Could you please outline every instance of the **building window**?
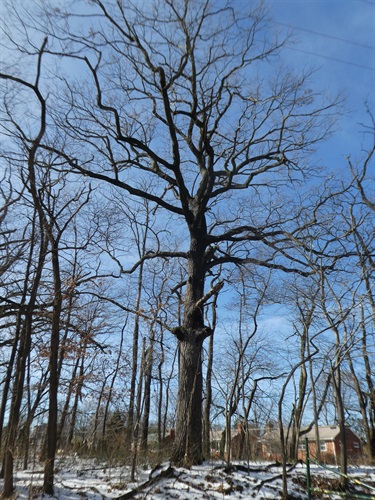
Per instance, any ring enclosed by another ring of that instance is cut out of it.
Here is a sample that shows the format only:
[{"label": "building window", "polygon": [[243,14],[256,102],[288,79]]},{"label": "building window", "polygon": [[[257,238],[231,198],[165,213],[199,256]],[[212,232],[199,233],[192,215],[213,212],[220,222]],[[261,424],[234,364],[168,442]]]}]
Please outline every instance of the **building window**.
[{"label": "building window", "polygon": [[322,441],[320,441],[320,451],[327,451],[327,449],[326,442]]},{"label": "building window", "polygon": [[301,450],[305,451],[306,449],[306,448],[305,444],[299,444],[298,447],[299,450]]},{"label": "building window", "polygon": [[358,442],[353,442],[353,447],[357,449],[359,449],[359,447],[360,447]]}]

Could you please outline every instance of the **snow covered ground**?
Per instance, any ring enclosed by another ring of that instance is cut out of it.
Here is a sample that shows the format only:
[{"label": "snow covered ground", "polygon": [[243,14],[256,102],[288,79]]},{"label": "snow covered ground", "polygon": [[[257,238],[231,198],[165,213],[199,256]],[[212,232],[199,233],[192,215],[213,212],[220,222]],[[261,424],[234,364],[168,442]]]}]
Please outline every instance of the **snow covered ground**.
[{"label": "snow covered ground", "polygon": [[[236,463],[229,472],[222,462],[212,461],[189,469],[175,468],[166,463],[152,470],[140,468],[137,472],[137,483],[130,482],[129,467],[111,467],[88,460],[80,460],[76,458],[60,458],[56,464],[56,485],[54,498],[78,500],[87,499],[93,500],[106,499],[165,499],[202,500],[231,498],[246,499],[281,499],[281,468],[274,464],[253,462],[249,463]],[[18,500],[43,498],[40,492],[44,473],[40,469],[18,471],[15,476]],[[294,467],[288,467],[288,491],[291,499],[307,499],[306,484],[306,467],[302,464],[298,464]],[[357,467],[350,469],[350,477],[373,486],[374,490],[366,490],[359,486],[359,491],[373,496],[368,497],[375,499],[375,467]],[[316,466],[312,466],[313,479],[316,487],[333,489],[338,480],[338,476]],[[341,498],[333,495],[318,498]]]}]

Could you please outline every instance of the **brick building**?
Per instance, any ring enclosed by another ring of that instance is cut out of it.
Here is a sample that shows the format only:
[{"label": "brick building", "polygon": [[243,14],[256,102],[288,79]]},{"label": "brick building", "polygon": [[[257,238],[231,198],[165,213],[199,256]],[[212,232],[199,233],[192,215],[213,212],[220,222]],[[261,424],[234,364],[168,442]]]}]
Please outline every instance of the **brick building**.
[{"label": "brick building", "polygon": [[[340,430],[338,426],[319,426],[319,440],[320,454],[322,462],[331,463],[337,463],[340,452],[341,444]],[[345,435],[348,457],[353,458],[359,458],[363,453],[363,448],[361,440],[348,426],[345,430]],[[298,459],[306,460],[306,437],[308,440],[309,455],[312,458],[316,457],[316,443],[315,428],[311,428],[313,429],[300,438],[298,449]]]}]

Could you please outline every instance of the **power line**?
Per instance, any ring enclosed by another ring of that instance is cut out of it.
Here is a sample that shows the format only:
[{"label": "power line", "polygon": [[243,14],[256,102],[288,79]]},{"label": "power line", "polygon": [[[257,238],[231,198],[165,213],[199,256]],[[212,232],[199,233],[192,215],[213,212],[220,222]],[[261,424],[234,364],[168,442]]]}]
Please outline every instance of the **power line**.
[{"label": "power line", "polygon": [[274,23],[280,25],[291,28],[310,33],[316,35],[336,40],[361,47],[370,49],[375,50],[375,47],[370,45],[364,44],[358,42],[347,40],[343,38],[332,35],[327,34],[314,31],[307,28],[301,28],[297,26],[291,25],[287,23],[277,22],[279,21],[274,21]]},{"label": "power line", "polygon": [[294,50],[300,52],[310,55],[312,55],[323,58],[327,59],[346,64],[364,69],[375,71],[375,67],[372,67],[355,63],[348,61],[339,59],[334,57],[316,53],[314,52],[307,51],[303,49],[299,49],[295,47],[287,47],[291,50]]}]

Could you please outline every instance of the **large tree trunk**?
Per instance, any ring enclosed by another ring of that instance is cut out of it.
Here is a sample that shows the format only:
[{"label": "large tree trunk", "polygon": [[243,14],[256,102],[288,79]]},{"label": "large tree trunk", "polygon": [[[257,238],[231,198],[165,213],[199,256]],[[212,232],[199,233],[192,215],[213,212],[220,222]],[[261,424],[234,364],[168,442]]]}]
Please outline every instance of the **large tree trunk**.
[{"label": "large tree trunk", "polygon": [[204,217],[191,232],[191,239],[188,263],[188,275],[184,305],[184,316],[183,325],[174,331],[179,343],[179,384],[176,419],[176,438],[174,450],[171,459],[178,464],[188,466],[201,463],[203,459],[202,442],[202,390],[203,386],[202,365],[202,345],[205,338],[212,334],[212,330],[204,325],[203,313],[204,301],[203,297],[205,272],[204,268],[205,248],[205,239],[202,235],[206,230]]},{"label": "large tree trunk", "polygon": [[176,421],[176,441],[174,453],[172,457],[173,461],[187,465],[196,464],[203,460],[202,447],[202,365],[201,358],[202,342],[197,339],[193,331],[191,334],[179,342],[179,388]]}]

